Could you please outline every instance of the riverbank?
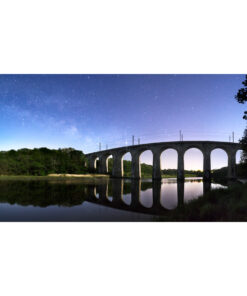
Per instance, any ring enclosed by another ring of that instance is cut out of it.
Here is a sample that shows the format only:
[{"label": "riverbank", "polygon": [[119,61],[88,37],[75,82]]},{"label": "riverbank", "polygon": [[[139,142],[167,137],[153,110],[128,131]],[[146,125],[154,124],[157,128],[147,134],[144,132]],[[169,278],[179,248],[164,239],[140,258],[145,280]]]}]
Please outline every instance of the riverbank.
[{"label": "riverbank", "polygon": [[59,177],[68,178],[109,178],[110,176],[106,174],[48,174],[47,177],[57,177],[61,178]]},{"label": "riverbank", "polygon": [[91,180],[108,178],[110,177],[109,175],[97,174],[50,174],[46,176],[39,176],[19,175],[0,175],[0,181],[3,180],[18,180],[29,181],[34,180],[32,181],[39,180],[81,180]]},{"label": "riverbank", "polygon": [[176,209],[158,220],[162,221],[199,221],[203,221],[214,222],[212,221],[230,222],[247,221],[247,184],[238,184],[240,183],[229,186],[230,187],[225,189],[216,189],[209,192],[195,200],[193,200],[181,207]]},{"label": "riverbank", "polygon": [[[107,178],[111,178],[111,175],[107,174],[49,174],[45,176],[20,175],[0,175],[0,180],[29,180],[27,179],[34,180],[44,180],[65,179],[86,179]],[[163,180],[164,179],[175,179],[178,177],[175,175],[162,175]],[[189,175],[185,175],[185,178],[191,178],[200,179],[200,177],[197,177],[193,175],[187,174]],[[140,179],[152,179],[152,175],[145,175]],[[123,177],[129,179],[131,179],[131,177],[127,176]]]}]

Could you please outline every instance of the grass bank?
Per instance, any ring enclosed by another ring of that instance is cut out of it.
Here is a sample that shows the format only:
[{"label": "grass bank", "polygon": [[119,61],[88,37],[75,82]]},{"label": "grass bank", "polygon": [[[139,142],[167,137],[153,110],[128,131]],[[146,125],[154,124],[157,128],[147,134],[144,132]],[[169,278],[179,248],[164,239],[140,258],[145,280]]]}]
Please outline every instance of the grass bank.
[{"label": "grass bank", "polygon": [[204,195],[195,200],[193,200],[181,207],[174,210],[169,213],[164,217],[160,218],[161,221],[228,221],[247,221],[247,184],[235,184],[226,189],[218,189],[208,192]]},{"label": "grass bank", "polygon": [[20,175],[16,175],[18,176],[12,175],[0,175],[0,181],[3,180],[18,180],[29,181],[34,180],[32,181],[39,180],[92,180],[96,179],[109,178],[109,175],[97,174],[49,174],[51,175],[43,176],[38,176]]},{"label": "grass bank", "polygon": [[[100,174],[94,173],[96,174],[49,174],[45,176],[41,176],[23,175],[0,175],[0,180],[45,180],[64,179],[89,179],[104,178],[108,178],[112,177],[108,174]],[[145,174],[140,178],[145,179],[152,179],[152,175],[146,174]],[[162,175],[162,178],[177,178],[177,176],[175,175]],[[185,177],[196,177],[195,175],[189,174],[185,174]],[[127,178],[131,178],[131,175],[126,175],[123,177]]]},{"label": "grass bank", "polygon": [[[177,178],[177,174],[162,174],[162,178]],[[199,177],[194,174],[185,174],[184,177],[187,178],[197,178]]]},{"label": "grass bank", "polygon": [[[161,177],[164,178],[177,178],[177,175],[175,174],[162,174]],[[152,179],[152,174],[142,174],[141,177],[141,179]],[[194,174],[185,174],[184,177],[187,178],[201,178],[199,177]],[[127,178],[131,178],[131,174],[124,174],[124,177]]]}]

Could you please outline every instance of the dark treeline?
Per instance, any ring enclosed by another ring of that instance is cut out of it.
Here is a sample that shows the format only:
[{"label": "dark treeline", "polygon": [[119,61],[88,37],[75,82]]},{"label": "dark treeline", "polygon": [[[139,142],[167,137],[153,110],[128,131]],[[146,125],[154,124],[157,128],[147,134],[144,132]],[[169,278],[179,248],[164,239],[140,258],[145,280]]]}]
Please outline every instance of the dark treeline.
[{"label": "dark treeline", "polygon": [[[190,176],[201,177],[203,176],[203,172],[199,170],[196,171],[192,170],[184,170],[185,176]],[[177,169],[164,169],[163,171],[162,169],[162,174],[164,175],[173,176],[177,176]]]},{"label": "dark treeline", "polygon": [[[212,171],[212,177],[215,179],[223,179],[227,177],[228,169],[228,167],[225,167],[215,170]],[[245,163],[240,163],[236,165],[236,169],[237,177],[242,178],[246,178],[247,174],[247,164]]]},{"label": "dark treeline", "polygon": [[52,150],[45,148],[40,148],[38,149],[21,149],[16,151],[14,150],[6,151],[8,152],[2,151],[0,153],[0,175],[30,175],[43,176],[48,174],[57,173],[72,173],[76,174],[88,172],[85,166],[85,157],[82,151],[80,151],[70,148],[60,149],[56,150]]},{"label": "dark treeline", "polygon": [[[243,137],[242,138],[240,141],[242,148],[243,152],[242,153],[241,160],[242,164],[240,167],[240,171],[241,177],[247,178],[247,128],[245,128]],[[242,83],[243,87],[240,88],[235,96],[235,98],[239,104],[240,103],[243,104],[247,102],[247,76],[246,74],[245,79]],[[247,111],[245,111],[244,114],[243,119],[247,120]]]}]

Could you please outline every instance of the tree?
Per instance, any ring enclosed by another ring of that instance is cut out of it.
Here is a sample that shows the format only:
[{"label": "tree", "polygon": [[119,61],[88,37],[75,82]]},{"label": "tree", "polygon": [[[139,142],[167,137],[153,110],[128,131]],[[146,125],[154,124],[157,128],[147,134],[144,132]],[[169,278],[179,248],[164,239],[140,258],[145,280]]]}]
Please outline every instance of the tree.
[{"label": "tree", "polygon": [[47,148],[37,148],[32,150],[28,149],[13,150],[7,151],[0,151],[0,175],[41,175],[41,176],[53,173],[65,173],[82,174],[87,172],[87,168],[85,166],[85,156],[82,151],[75,150],[71,148],[55,150],[51,150]]},{"label": "tree", "polygon": [[[240,142],[242,146],[243,151],[241,156],[242,170],[246,172],[244,173],[247,174],[247,129],[245,129],[244,134]],[[235,97],[235,98],[239,103],[244,104],[246,101],[247,103],[247,76],[246,74],[245,79],[242,83],[245,87],[239,89],[237,94]],[[245,111],[244,114],[243,119],[247,120],[247,111]]]},{"label": "tree", "polygon": [[[240,88],[238,91],[237,96],[236,94],[235,99],[240,103],[245,104],[243,103],[247,102],[247,74],[245,78],[245,80],[241,83],[246,87],[244,88]],[[243,119],[246,119],[247,121],[247,111],[245,111],[244,114]]]},{"label": "tree", "polygon": [[241,162],[243,163],[247,163],[247,129],[245,129],[244,134],[241,140],[240,141],[243,151],[241,157]]}]

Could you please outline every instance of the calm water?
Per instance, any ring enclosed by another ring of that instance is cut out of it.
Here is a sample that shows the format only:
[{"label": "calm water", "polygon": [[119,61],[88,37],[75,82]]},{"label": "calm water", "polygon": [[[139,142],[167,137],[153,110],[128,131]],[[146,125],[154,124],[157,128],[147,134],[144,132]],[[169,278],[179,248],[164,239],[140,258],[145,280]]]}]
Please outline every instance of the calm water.
[{"label": "calm water", "polygon": [[192,199],[196,198],[205,192],[223,186],[219,184],[209,183],[204,183],[200,178],[194,179],[186,179],[185,182],[177,182],[176,179],[164,179],[160,182],[151,180],[133,181],[127,179],[123,180],[112,179],[108,180],[90,181],[71,180],[65,181],[0,181],[0,221],[154,221],[171,211]]}]

